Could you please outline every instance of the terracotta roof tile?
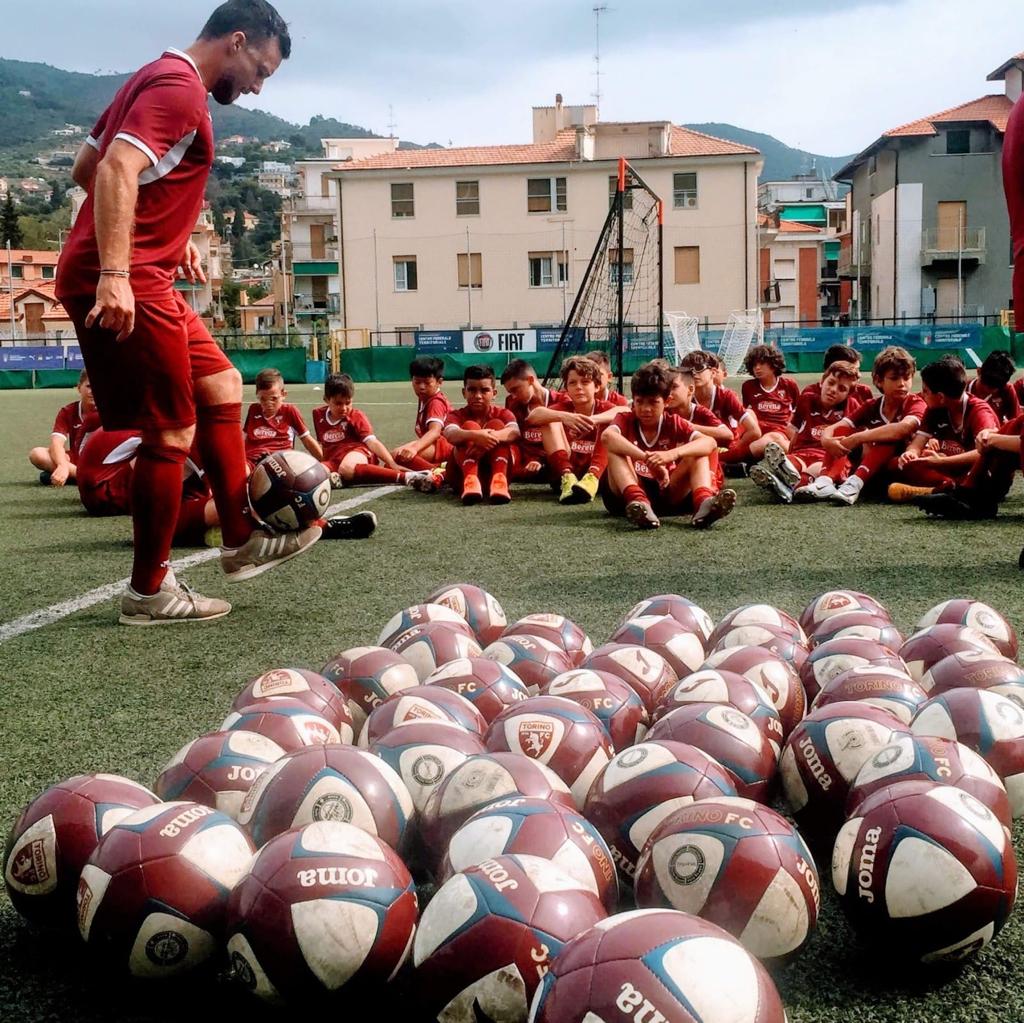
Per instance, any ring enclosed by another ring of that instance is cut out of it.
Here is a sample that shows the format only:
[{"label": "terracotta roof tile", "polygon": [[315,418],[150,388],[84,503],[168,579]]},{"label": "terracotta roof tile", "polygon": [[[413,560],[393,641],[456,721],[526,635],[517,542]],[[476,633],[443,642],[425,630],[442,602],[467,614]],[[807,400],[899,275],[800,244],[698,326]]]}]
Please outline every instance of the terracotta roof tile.
[{"label": "terracotta roof tile", "polygon": [[1005,94],[991,94],[900,126],[883,133],[883,137],[896,137],[922,135],[934,135],[938,133],[935,124],[940,123],[975,121],[987,121],[994,125],[998,131],[1005,132],[1008,116],[1014,105]]},{"label": "terracotta roof tile", "polygon": [[781,221],[779,227],[780,233],[807,233],[820,234],[819,228],[793,221]]}]

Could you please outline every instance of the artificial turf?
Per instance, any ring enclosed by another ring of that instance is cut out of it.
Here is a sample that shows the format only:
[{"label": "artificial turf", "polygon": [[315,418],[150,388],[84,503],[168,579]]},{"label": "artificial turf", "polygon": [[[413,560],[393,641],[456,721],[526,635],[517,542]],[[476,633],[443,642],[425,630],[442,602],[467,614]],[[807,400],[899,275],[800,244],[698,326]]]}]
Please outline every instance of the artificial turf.
[{"label": "artificial turf", "polygon": [[[995,605],[1019,628],[1024,620],[1024,577],[1016,566],[1024,534],[1019,483],[996,521],[960,525],[930,521],[914,509],[863,502],[852,508],[776,505],[744,479],[736,512],[708,533],[671,519],[656,533],[637,533],[596,505],[561,509],[545,488],[517,489],[509,507],[463,508],[448,495],[429,497],[403,491],[372,500],[381,525],[371,541],[322,543],[311,553],[245,585],[225,586],[215,560],[189,569],[185,576],[198,590],[233,600],[233,614],[218,623],[167,629],[119,628],[112,599],[0,644],[0,825],[6,831],[23,804],[49,784],[78,772],[111,771],[151,784],[165,761],[186,741],[218,726],[245,680],[275,665],[318,667],[341,649],[373,642],[393,611],[419,601],[443,582],[476,582],[498,596],[511,620],[532,611],[552,611],[570,616],[600,643],[634,602],[654,593],[681,592],[717,618],[736,605],[763,600],[797,614],[815,593],[839,587],[863,590],[883,600],[904,633],[933,603],[966,594]],[[793,963],[776,975],[792,1023],[913,1023],[1024,1020],[1024,925],[1018,910],[995,943],[957,972],[916,974],[893,966],[877,950],[859,945],[837,910],[826,862],[819,862],[824,905],[817,933]],[[127,519],[89,519],[72,489],[44,490],[25,459],[30,445],[46,442],[56,407],[75,396],[70,391],[4,391],[0,396],[0,625],[125,576],[131,560]],[[113,1021],[174,1020],[240,1010],[262,1019],[265,1010],[217,980],[190,980],[162,988],[130,983],[95,966],[77,941],[31,931],[0,895],[0,1021]],[[415,408],[405,384],[362,384],[356,398],[389,446],[408,438]],[[289,396],[307,414],[317,399],[312,387],[291,386]],[[402,1017],[416,1021],[415,1009],[404,1006]],[[1018,855],[1024,830],[1014,829]]]}]

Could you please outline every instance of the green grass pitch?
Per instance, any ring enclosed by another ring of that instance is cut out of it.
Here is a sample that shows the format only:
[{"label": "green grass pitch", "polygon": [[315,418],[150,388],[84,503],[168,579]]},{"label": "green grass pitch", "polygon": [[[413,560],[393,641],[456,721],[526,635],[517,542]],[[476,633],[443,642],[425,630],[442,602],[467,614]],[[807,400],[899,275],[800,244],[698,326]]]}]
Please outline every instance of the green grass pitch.
[{"label": "green grass pitch", "polygon": [[[399,492],[372,501],[381,526],[368,543],[329,543],[253,582],[228,588],[213,561],[184,573],[200,591],[232,598],[235,611],[221,622],[175,629],[117,628],[113,599],[0,644],[0,822],[5,833],[22,805],[49,784],[77,772],[113,771],[151,784],[164,762],[186,741],[219,725],[243,681],[273,665],[319,666],[343,648],[374,641],[386,618],[449,580],[475,581],[498,596],[511,620],[531,611],[556,611],[572,617],[599,643],[633,602],[660,591],[685,593],[716,618],[742,602],[767,601],[797,614],[813,594],[838,586],[863,590],[883,600],[904,632],[935,602],[951,596],[972,595],[1002,610],[1019,629],[1024,621],[1024,577],[1016,567],[1024,535],[1020,484],[993,523],[951,525],[928,521],[914,509],[864,503],[849,509],[818,506],[779,507],[743,479],[735,513],[708,533],[692,531],[683,520],[668,520],[657,533],[637,533],[594,506],[561,509],[545,489],[518,490],[511,506],[463,508],[450,498]],[[823,910],[816,934],[801,955],[776,977],[792,1023],[898,1023],[1010,1021],[1024,1019],[1024,917],[1019,909],[994,944],[959,971],[944,975],[893,971],[849,932],[832,895],[827,862],[821,862]],[[130,563],[129,521],[86,518],[74,492],[41,489],[25,457],[30,444],[45,443],[57,405],[72,399],[70,391],[0,393],[0,625],[125,577]],[[0,895],[0,1019],[7,1023],[50,1020],[115,1023],[212,1017],[214,1012],[240,1010],[259,1020],[270,1015],[220,982],[194,980],[163,988],[131,984],[94,967],[77,941],[32,932]],[[360,385],[356,398],[388,445],[407,439],[415,410],[407,384]],[[318,398],[312,387],[292,386],[289,397],[307,413]],[[400,1018],[415,1020],[414,1009],[403,1007]]]}]

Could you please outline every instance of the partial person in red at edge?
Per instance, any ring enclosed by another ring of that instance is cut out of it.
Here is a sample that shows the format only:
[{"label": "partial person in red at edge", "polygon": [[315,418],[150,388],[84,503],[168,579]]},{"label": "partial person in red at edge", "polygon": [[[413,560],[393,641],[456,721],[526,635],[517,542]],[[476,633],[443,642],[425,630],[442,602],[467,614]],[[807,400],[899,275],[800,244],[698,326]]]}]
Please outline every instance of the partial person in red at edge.
[{"label": "partial person in red at edge", "polygon": [[308,549],[322,534],[319,526],[275,537],[257,528],[246,509],[246,462],[241,428],[242,379],[196,315],[173,288],[177,273],[203,281],[204,273],[190,234],[201,208],[215,147],[206,95],[227,106],[243,94],[256,94],[291,51],[287,24],[266,0],[229,0],[214,11],[195,42],[186,51],[171,48],[135,73],[121,88],[77,155],[72,177],[88,194],[59,263],[58,294],[73,320],[103,426],[109,430],[137,430],[142,434],[132,484],[134,558],[130,584],[121,600],[121,624],[148,625],[220,618],[231,610],[227,601],[201,596],[176,579],[170,567],[170,550],[181,501],[182,469],[194,439],[214,497],[223,532],[222,567],[230,582],[250,578]]}]

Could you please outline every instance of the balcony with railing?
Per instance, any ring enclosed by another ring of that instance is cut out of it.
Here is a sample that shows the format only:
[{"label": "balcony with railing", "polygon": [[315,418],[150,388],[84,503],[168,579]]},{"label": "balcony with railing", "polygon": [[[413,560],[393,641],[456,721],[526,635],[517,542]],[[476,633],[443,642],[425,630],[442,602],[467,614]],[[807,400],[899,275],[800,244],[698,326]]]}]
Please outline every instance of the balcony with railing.
[{"label": "balcony with railing", "polygon": [[956,229],[944,228],[927,229],[922,232],[921,266],[929,266],[934,264],[960,261],[975,265],[985,263],[987,258],[986,231],[985,227]]},{"label": "balcony with railing", "polygon": [[340,312],[340,296],[332,294],[322,298],[314,298],[296,293],[293,304],[295,316],[308,317],[318,317],[337,316]]},{"label": "balcony with railing", "polygon": [[337,261],[339,257],[337,244],[333,242],[315,243],[294,243],[289,246],[293,263],[323,260],[328,261]]},{"label": "balcony with railing", "polygon": [[310,213],[335,213],[338,209],[338,199],[334,196],[322,196],[298,194],[285,201],[285,211],[297,214]]},{"label": "balcony with railing", "polygon": [[859,261],[855,259],[852,249],[843,249],[840,254],[837,266],[838,278],[855,278],[871,276],[871,255],[869,246],[862,246]]}]

